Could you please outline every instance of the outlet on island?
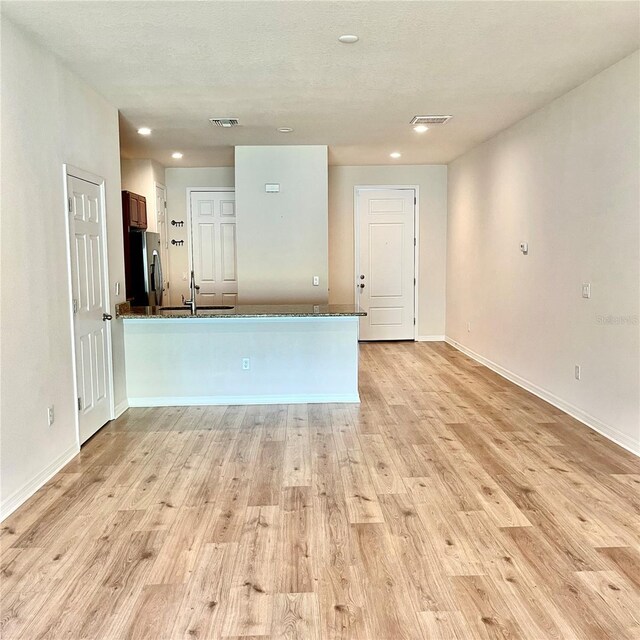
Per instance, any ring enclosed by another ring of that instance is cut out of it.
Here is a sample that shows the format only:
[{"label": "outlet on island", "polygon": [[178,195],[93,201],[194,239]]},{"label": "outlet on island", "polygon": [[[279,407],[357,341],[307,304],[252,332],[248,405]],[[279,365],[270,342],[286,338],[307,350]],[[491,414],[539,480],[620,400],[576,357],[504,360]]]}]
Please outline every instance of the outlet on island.
[{"label": "outlet on island", "polygon": [[250,358],[242,358],[242,370],[250,370]]}]

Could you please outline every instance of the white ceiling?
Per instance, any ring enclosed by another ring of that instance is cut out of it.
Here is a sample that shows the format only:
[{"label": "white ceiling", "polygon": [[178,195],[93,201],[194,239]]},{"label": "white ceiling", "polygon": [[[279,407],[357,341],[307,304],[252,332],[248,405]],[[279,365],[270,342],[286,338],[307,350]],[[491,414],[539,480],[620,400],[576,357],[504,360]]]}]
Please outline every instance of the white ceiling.
[{"label": "white ceiling", "polygon": [[[639,45],[639,2],[596,1],[570,2],[347,1],[279,2],[272,0],[244,1],[85,1],[3,2],[1,10],[59,56],[121,111],[123,154],[133,157],[152,157],[166,166],[221,166],[233,164],[234,144],[329,144],[332,165],[446,163],[634,51]],[[414,114],[454,114],[450,123],[418,136],[408,124]],[[211,116],[237,116],[242,126],[229,130],[213,127],[207,120]],[[355,32],[361,39],[356,45],[339,44],[338,35]],[[144,124],[154,129],[150,138],[139,137],[134,130]],[[282,134],[275,130],[282,126],[294,127],[294,133]],[[171,160],[173,150],[183,151],[183,161]],[[403,152],[399,161],[388,158],[394,149]]]}]

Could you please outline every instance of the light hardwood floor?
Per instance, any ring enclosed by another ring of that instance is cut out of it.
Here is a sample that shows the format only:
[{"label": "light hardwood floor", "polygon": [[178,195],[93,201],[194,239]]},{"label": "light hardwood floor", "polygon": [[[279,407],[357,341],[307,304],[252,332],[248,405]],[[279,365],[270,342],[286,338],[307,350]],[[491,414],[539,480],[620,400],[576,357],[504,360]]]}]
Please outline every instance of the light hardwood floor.
[{"label": "light hardwood floor", "polygon": [[566,415],[441,343],[362,344],[361,353],[361,405],[317,405],[136,409],[104,428],[84,447],[80,455],[2,525],[1,638],[194,640],[206,638],[391,639],[640,639],[640,461]]}]

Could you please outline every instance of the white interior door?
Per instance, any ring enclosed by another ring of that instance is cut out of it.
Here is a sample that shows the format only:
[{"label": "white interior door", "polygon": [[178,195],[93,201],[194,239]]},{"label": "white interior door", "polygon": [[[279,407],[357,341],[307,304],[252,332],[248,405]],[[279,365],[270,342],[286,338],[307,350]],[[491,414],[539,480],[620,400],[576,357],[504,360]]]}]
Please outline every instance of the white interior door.
[{"label": "white interior door", "polygon": [[166,186],[156,183],[155,187],[157,231],[160,236],[160,243],[161,247],[160,252],[161,263],[163,268],[163,306],[170,306],[170,292],[168,279],[170,270],[169,262],[168,239],[168,223],[166,209]]},{"label": "white interior door", "polygon": [[190,197],[191,259],[198,287],[197,302],[199,306],[227,304],[235,305],[237,301],[236,219],[235,202],[235,193],[231,191],[192,191]]},{"label": "white interior door", "polygon": [[414,287],[415,189],[358,189],[356,196],[357,215],[356,240],[356,301],[369,314],[360,320],[359,340],[405,340],[414,338]]},{"label": "white interior door", "polygon": [[69,203],[69,220],[74,328],[77,380],[80,442],[86,441],[111,418],[112,407],[110,371],[110,345],[106,282],[106,258],[101,187],[96,184],[68,175],[67,184]]}]

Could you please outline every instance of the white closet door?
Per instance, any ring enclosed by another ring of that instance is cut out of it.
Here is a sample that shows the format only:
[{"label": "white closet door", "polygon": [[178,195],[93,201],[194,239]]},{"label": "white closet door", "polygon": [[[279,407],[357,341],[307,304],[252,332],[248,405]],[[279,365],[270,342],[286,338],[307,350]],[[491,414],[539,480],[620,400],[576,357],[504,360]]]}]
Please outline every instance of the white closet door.
[{"label": "white closet door", "polygon": [[202,306],[226,304],[235,305],[237,301],[236,218],[234,192],[208,191],[191,191],[190,202],[191,253],[196,282],[199,287],[197,298],[198,305]]},{"label": "white closet door", "polygon": [[107,315],[105,283],[105,244],[103,234],[103,211],[99,185],[68,175],[67,184],[69,199],[71,267],[78,396],[79,430],[81,444],[87,440],[111,418],[111,390],[108,361],[109,354],[108,323]]}]

